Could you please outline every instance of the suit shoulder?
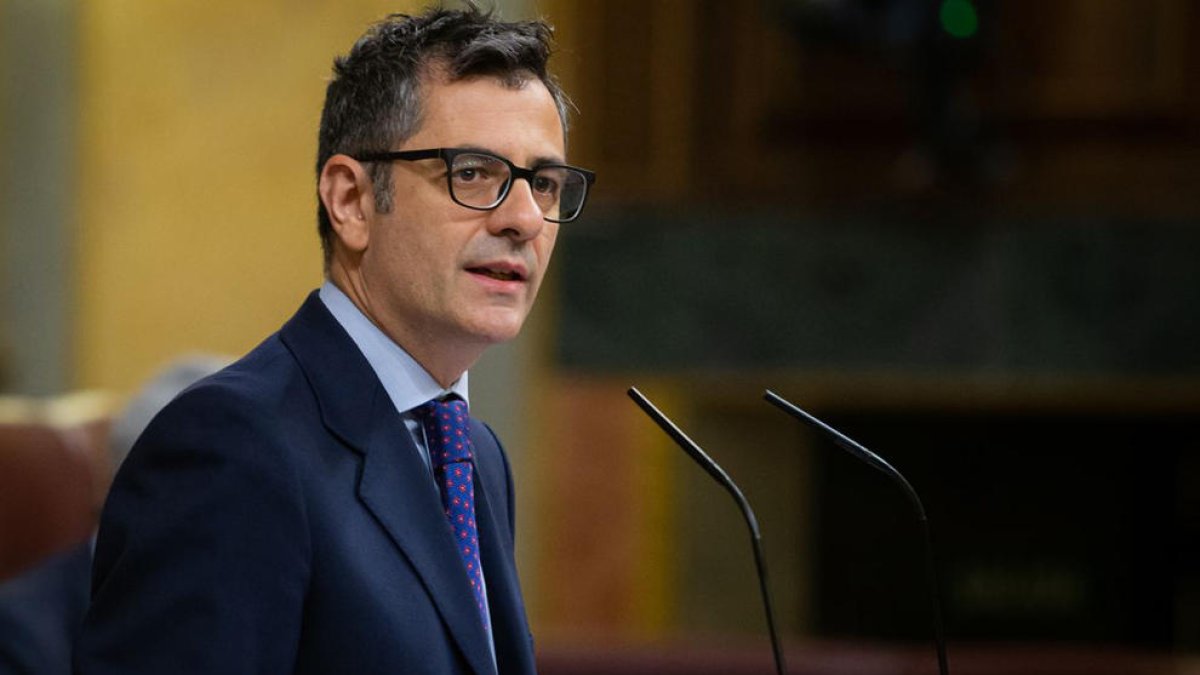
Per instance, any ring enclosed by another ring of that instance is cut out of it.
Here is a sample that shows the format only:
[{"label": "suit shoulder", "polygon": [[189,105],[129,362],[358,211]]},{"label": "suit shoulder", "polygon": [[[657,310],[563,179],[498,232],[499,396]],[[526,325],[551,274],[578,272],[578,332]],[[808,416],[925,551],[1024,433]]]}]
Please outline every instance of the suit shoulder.
[{"label": "suit shoulder", "polygon": [[291,355],[274,340],[269,340],[245,358],[185,389],[153,418],[133,447],[118,473],[118,485],[125,474],[151,466],[174,466],[179,462],[231,462],[255,472],[281,476],[281,468],[294,465],[295,437],[304,433],[311,421],[319,419],[313,394]]},{"label": "suit shoulder", "polygon": [[184,422],[188,420],[220,422],[243,420],[267,421],[275,417],[274,413],[294,402],[288,400],[304,382],[303,375],[290,353],[281,343],[277,335],[273,335],[244,357],[227,367],[194,383],[185,389],[167,405],[150,426],[160,426],[169,422]]}]

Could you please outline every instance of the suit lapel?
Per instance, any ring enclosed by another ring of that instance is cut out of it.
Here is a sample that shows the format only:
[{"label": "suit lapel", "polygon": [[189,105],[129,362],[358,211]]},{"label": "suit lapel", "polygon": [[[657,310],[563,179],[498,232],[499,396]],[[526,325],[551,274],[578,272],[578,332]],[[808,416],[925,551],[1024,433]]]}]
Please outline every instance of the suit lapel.
[{"label": "suit lapel", "polygon": [[403,422],[364,357],[314,292],[281,332],[281,337],[300,363],[319,402],[323,421],[329,430],[362,455],[363,468],[358,487],[359,498],[421,578],[429,594],[468,663],[481,675],[495,672],[465,571],[446,521],[438,492]]},{"label": "suit lapel", "polygon": [[[503,664],[506,673],[535,673],[535,668],[520,590],[510,548],[503,543],[509,541],[508,524],[497,517],[497,509],[492,506],[495,500],[507,498],[502,486],[486,478],[496,473],[481,465],[479,469],[480,479],[476,484],[476,516],[480,539],[480,553],[487,586],[489,609],[492,617],[493,635],[498,664]],[[488,455],[480,453],[476,462],[487,461]],[[472,434],[478,448],[481,444],[477,434]]]},{"label": "suit lapel", "polygon": [[362,501],[388,533],[423,580],[443,618],[472,667],[480,674],[494,672],[487,644],[487,637],[480,621],[467,576],[445,517],[439,494],[408,433],[387,396],[376,396],[377,419],[393,419],[395,424],[377,423],[364,453],[364,466],[359,488]]}]

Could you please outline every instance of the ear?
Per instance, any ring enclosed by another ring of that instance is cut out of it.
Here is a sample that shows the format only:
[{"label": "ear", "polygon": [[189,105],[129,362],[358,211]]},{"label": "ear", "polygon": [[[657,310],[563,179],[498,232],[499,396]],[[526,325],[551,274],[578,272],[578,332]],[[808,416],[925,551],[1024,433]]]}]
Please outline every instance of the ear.
[{"label": "ear", "polygon": [[329,158],[323,166],[318,183],[318,194],[329,216],[333,231],[343,246],[350,251],[360,254],[369,244],[370,225],[374,215],[374,199],[371,179],[363,165],[347,155],[337,154]]}]

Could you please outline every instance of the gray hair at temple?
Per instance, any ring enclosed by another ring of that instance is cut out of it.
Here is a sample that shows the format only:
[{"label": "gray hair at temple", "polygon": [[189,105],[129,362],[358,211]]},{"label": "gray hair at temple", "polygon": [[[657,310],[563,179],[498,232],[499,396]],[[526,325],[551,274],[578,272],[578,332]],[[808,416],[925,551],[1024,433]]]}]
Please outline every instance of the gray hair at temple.
[{"label": "gray hair at temple", "polygon": [[113,471],[117,469],[129,453],[138,438],[158,412],[186,388],[197,381],[222,369],[232,361],[227,357],[209,354],[191,354],[171,361],[141,387],[127,403],[114,421],[109,434],[109,453]]}]

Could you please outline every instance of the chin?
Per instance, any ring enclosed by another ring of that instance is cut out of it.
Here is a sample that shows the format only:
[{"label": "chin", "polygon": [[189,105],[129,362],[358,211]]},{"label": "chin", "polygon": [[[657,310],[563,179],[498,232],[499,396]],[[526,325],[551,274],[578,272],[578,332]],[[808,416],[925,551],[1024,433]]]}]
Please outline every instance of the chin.
[{"label": "chin", "polygon": [[492,344],[510,341],[518,336],[525,322],[531,308],[528,303],[507,298],[505,302],[491,302],[475,304],[462,303],[457,311],[450,317],[463,337],[468,335],[480,343]]},{"label": "chin", "polygon": [[471,327],[470,332],[483,342],[493,344],[510,341],[518,336],[524,323],[524,314],[518,317],[502,317],[478,323]]},{"label": "chin", "polygon": [[520,325],[510,328],[497,328],[493,330],[485,331],[482,335],[483,339],[490,344],[496,344],[510,341],[516,338],[520,333]]}]

